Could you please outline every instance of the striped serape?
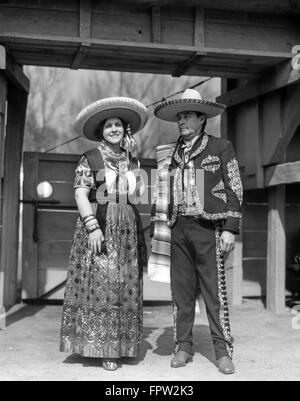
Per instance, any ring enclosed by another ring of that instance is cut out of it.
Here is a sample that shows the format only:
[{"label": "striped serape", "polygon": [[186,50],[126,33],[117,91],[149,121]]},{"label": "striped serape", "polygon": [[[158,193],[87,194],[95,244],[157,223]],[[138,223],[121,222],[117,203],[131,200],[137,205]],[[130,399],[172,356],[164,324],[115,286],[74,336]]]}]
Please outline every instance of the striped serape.
[{"label": "striped serape", "polygon": [[169,189],[169,178],[170,180],[169,168],[176,143],[165,145],[157,147],[157,160],[158,168],[154,194],[154,201],[156,204],[156,210],[154,218],[155,223],[154,234],[152,240],[150,257],[148,263],[148,277],[152,280],[166,283],[170,283],[171,251],[171,230],[168,224]]}]

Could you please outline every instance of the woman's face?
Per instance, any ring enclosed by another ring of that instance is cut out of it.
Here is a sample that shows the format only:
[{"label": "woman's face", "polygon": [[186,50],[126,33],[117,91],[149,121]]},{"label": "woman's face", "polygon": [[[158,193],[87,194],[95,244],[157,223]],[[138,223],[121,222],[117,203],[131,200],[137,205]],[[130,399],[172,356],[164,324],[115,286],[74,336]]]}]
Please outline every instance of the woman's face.
[{"label": "woman's face", "polygon": [[110,118],[105,121],[103,129],[103,136],[106,141],[112,144],[116,144],[118,143],[123,139],[124,135],[124,130],[123,125],[120,119],[118,118]]}]

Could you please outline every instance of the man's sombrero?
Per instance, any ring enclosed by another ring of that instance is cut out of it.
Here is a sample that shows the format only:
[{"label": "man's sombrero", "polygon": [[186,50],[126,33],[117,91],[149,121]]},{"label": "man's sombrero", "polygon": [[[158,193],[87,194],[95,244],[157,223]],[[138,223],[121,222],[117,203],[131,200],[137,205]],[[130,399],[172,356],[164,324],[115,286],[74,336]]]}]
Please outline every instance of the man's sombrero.
[{"label": "man's sombrero", "polygon": [[160,119],[172,122],[178,122],[178,113],[186,111],[194,111],[199,112],[203,114],[208,118],[214,117],[219,114],[220,114],[226,109],[226,105],[206,100],[202,100],[201,96],[199,92],[193,89],[186,89],[183,93],[181,97],[172,100],[166,101],[162,103],[155,108],[154,113]]},{"label": "man's sombrero", "polygon": [[99,137],[95,136],[95,131],[102,122],[109,118],[117,117],[123,120],[125,123],[130,125],[132,135],[142,129],[148,120],[147,109],[142,103],[132,98],[126,97],[108,97],[110,98],[105,98],[92,103],[84,108],[77,116],[74,125],[74,129],[79,135],[83,135],[89,139],[95,141],[99,141]]}]

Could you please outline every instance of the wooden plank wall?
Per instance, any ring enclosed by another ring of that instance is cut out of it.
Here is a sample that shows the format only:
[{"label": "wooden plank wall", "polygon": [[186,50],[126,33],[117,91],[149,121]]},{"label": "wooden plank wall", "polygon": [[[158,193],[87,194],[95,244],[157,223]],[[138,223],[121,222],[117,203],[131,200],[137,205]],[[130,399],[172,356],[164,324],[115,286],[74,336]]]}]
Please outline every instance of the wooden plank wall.
[{"label": "wooden plank wall", "polygon": [[[0,70],[0,245],[2,241],[3,216],[3,192],[4,170],[4,151],[5,145],[4,147],[5,133],[5,112],[6,108],[7,86],[7,82]],[[2,271],[0,265],[0,306],[2,306],[4,302],[4,272]],[[0,318],[0,329],[2,325],[2,322],[5,327],[5,321]],[[0,261],[1,259],[1,245],[0,247]]]},{"label": "wooden plank wall", "polygon": [[[236,104],[228,109],[227,118],[230,122],[231,126],[228,137],[233,143],[237,153],[240,165],[243,170],[244,176],[244,187],[249,190],[255,189],[264,188],[265,184],[264,168],[280,163],[299,160],[300,133],[299,132],[300,116],[299,112],[300,90],[299,84],[294,85],[276,90],[252,100],[244,101],[240,104]],[[289,154],[288,159],[287,157],[287,147]]]},{"label": "wooden plank wall", "polygon": [[6,234],[2,236],[1,247],[1,265],[4,272],[4,301],[5,305],[10,306],[14,305],[18,300],[17,293],[18,250],[19,230],[19,210],[20,188],[20,169],[22,157],[24,128],[27,102],[27,93],[14,87],[9,87],[7,102],[7,118],[5,142],[4,173],[4,181],[3,190],[4,194],[3,205],[3,231]]},{"label": "wooden plank wall", "polygon": [[[268,229],[268,193],[266,188],[261,190],[253,190],[245,192],[245,198],[243,224],[243,236],[244,240],[243,257],[243,296],[257,296],[266,295],[266,281],[267,251]],[[286,185],[286,204],[285,209],[286,231],[286,267],[292,263],[294,255],[300,254],[300,184]],[[292,291],[293,284],[288,277],[286,289],[288,293]]]},{"label": "wooden plank wall", "polygon": [[244,196],[243,225],[243,296],[258,296],[266,294],[266,266],[267,244],[267,215],[268,207],[267,192],[264,190],[255,190],[253,191],[245,191]]},{"label": "wooden plank wall", "polygon": [[[197,7],[177,4],[167,4],[163,1],[160,8],[161,43],[190,46],[194,45],[194,23],[199,20],[199,13],[202,13],[203,27],[203,35],[205,42],[201,38],[203,45],[213,48],[219,48],[284,52],[290,52],[292,43],[298,43],[299,35],[296,16],[292,15],[270,15],[262,13],[253,13],[247,14],[246,10],[238,10],[206,9],[199,7],[196,14]],[[4,32],[18,32],[28,34],[52,35],[68,37],[77,37],[80,31],[78,14],[80,9],[80,4],[77,0],[43,1],[8,0],[2,6],[2,14],[0,20]],[[91,16],[91,37],[109,40],[122,40],[134,42],[147,43],[152,41],[153,24],[151,20],[158,15],[153,12],[151,1],[147,4],[133,4],[129,1],[116,4],[115,2],[106,0],[99,2],[91,2],[91,6],[86,7]]]},{"label": "wooden plank wall", "polygon": [[[35,206],[31,203],[24,203],[23,222],[23,284],[22,299],[29,299],[37,298],[63,281],[65,277],[64,271],[60,272],[61,266],[65,267],[68,262],[69,254],[77,213],[73,190],[74,170],[80,155],[40,154],[31,152],[24,152],[24,171],[23,200],[37,199],[36,187],[39,182],[47,181],[53,186],[53,193],[49,200],[58,200],[62,203],[58,208],[50,206],[49,208],[39,206],[37,213],[37,242],[33,239],[35,212]],[[74,210],[67,210],[73,206]]]}]

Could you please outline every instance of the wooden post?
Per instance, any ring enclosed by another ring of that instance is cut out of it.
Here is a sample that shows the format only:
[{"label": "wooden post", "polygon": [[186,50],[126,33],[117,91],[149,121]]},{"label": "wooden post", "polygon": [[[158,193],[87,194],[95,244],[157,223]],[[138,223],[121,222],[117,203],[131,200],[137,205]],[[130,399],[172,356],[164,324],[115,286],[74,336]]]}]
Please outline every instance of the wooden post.
[{"label": "wooden post", "polygon": [[[221,137],[225,139],[229,138],[228,137],[228,111],[225,110],[221,115]],[[221,95],[225,95],[227,93],[228,89],[228,79],[224,78],[222,78],[221,81]]]},{"label": "wooden post", "polygon": [[[230,253],[225,261],[226,275],[228,296],[230,304],[237,305],[242,305],[242,296],[243,274],[243,243],[242,226],[241,231],[239,236],[236,236],[235,247],[234,251]],[[228,110],[221,114],[221,137],[225,139],[230,139],[234,134],[232,131],[230,136],[229,133],[229,115],[230,111]],[[222,78],[221,81],[221,94],[224,95],[227,93],[234,84],[233,80]],[[232,126],[231,130],[234,128]]]},{"label": "wooden post", "polygon": [[161,12],[160,7],[156,6],[153,6],[151,9],[151,20],[152,24],[151,37],[153,43],[161,43]]},{"label": "wooden post", "polygon": [[204,8],[197,7],[195,8],[194,21],[194,46],[197,47],[205,47],[205,12]]},{"label": "wooden post", "polygon": [[239,236],[236,236],[235,248],[232,254],[233,263],[232,261],[233,272],[233,286],[232,301],[233,305],[242,305],[242,298],[243,276],[243,228],[241,224],[241,231]]},{"label": "wooden post", "polygon": [[9,306],[14,305],[17,301],[17,278],[18,256],[19,213],[20,185],[20,169],[23,146],[23,139],[27,101],[27,93],[10,85],[8,93],[7,122],[5,142],[5,151],[4,172],[5,170],[4,183],[3,216],[3,231],[6,234],[2,236],[1,251],[1,270],[3,274],[2,280],[4,284],[3,293],[3,306]]},{"label": "wooden post", "polygon": [[6,67],[6,54],[5,47],[1,46],[0,47],[0,69],[5,69]]},{"label": "wooden post", "polygon": [[[0,70],[0,261],[1,259],[1,245],[2,241],[3,221],[2,211],[3,209],[3,191],[4,165],[4,148],[5,126],[5,112],[7,92],[7,84],[6,80],[4,76]],[[5,318],[4,297],[4,290],[5,286],[4,277],[4,272],[0,264],[0,329],[5,328]]]},{"label": "wooden post", "polygon": [[286,260],[286,245],[285,222],[285,185],[280,185],[275,187],[271,187],[269,190],[268,225],[268,236],[267,259],[267,309],[272,312],[277,313],[282,313],[285,309],[285,282]]},{"label": "wooden post", "polygon": [[[33,238],[35,214],[34,205],[29,203],[23,203],[23,226],[22,259],[22,299],[32,299],[38,297],[38,247],[37,242],[35,242]],[[24,200],[30,200],[36,198],[36,188],[38,181],[38,172],[39,160],[38,153],[32,152],[25,152],[23,164],[24,168],[24,174],[23,197]]]}]

